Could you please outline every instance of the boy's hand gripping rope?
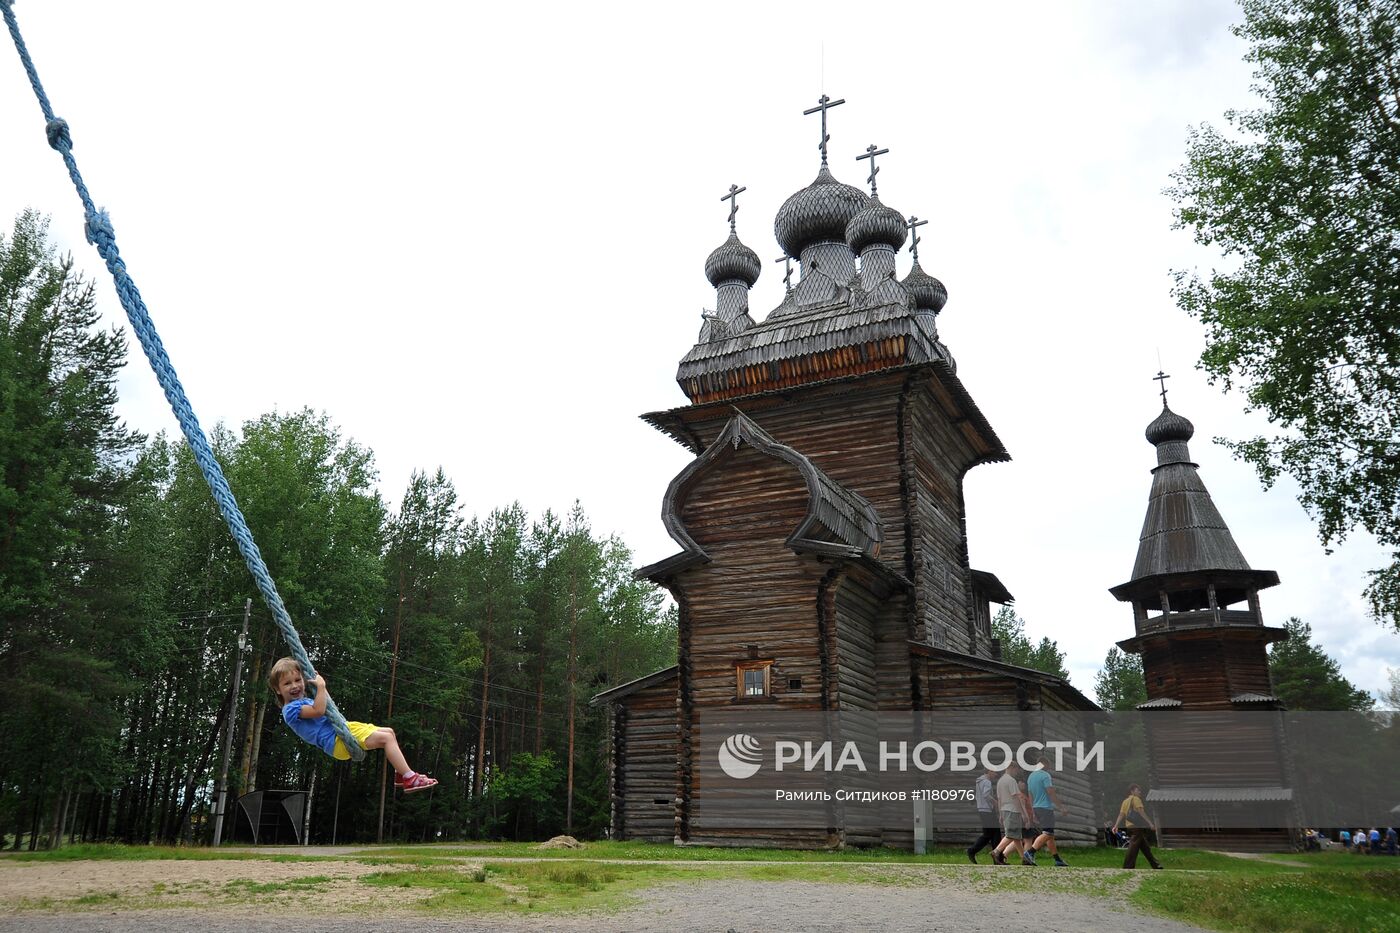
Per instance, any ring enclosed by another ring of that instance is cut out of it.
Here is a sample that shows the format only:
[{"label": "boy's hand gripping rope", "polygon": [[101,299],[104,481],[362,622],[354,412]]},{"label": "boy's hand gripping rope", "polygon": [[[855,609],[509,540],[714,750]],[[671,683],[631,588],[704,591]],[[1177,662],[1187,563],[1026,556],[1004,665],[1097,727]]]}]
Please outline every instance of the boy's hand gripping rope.
[{"label": "boy's hand gripping rope", "polygon": [[[316,674],[218,463],[197,420],[142,299],[119,254],[113,229],[105,211],[96,209],[72,155],[72,142],[67,122],[55,116],[20,33],[10,0],[0,0],[0,9],[46,121],[47,142],[61,155],[85,209],[86,237],[94,245],[112,275],[119,299],[150,363],[219,508],[267,606],[309,684]],[[333,699],[328,699],[326,714],[355,761],[361,760],[366,753],[349,731]],[[308,688],[314,697],[314,685]]]}]

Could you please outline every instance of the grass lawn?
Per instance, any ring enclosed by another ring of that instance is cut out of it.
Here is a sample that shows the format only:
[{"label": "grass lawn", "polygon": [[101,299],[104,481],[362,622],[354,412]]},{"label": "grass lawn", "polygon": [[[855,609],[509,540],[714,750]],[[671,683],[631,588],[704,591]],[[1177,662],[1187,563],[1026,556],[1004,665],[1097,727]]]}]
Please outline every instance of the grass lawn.
[{"label": "grass lawn", "polygon": [[[299,887],[303,892],[397,890],[418,910],[437,915],[617,909],[636,902],[637,891],[665,882],[746,880],[905,885],[938,882],[987,890],[1047,891],[1123,900],[1143,910],[1218,930],[1274,931],[1353,930],[1400,930],[1400,859],[1335,853],[1302,853],[1246,859],[1206,851],[1170,850],[1159,852],[1167,871],[1121,872],[1122,851],[1104,848],[1066,849],[1070,870],[1048,867],[971,870],[960,848],[943,848],[922,856],[894,850],[808,851],[677,847],[639,843],[593,842],[580,849],[541,850],[525,843],[499,843],[357,847],[347,854],[304,854],[293,849],[245,850],[77,845],[50,852],[8,854],[0,862],[52,862],[76,860],[223,859],[305,863],[354,863],[362,866],[354,877],[329,872],[275,882],[230,881],[220,888],[222,903],[262,904]],[[59,908],[191,906],[187,896],[172,898],[160,887],[139,897],[91,894],[36,906]]]}]

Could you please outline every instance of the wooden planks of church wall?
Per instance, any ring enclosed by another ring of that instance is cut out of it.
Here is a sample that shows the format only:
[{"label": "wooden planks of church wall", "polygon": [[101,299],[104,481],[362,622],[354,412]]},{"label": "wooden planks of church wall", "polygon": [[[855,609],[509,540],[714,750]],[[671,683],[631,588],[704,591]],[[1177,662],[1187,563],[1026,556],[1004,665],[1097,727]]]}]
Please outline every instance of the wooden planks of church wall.
[{"label": "wooden planks of church wall", "polygon": [[[807,514],[809,496],[805,481],[792,465],[743,445],[699,478],[682,505],[681,518],[689,534],[710,557],[710,562],[678,574],[675,584],[686,601],[688,624],[681,669],[681,689],[695,713],[679,717],[680,742],[700,748],[706,711],[720,713],[746,705],[799,709],[821,709],[824,682],[831,686],[824,658],[835,638],[824,640],[819,625],[819,596],[829,567],[794,552],[785,542]],[[772,846],[821,846],[834,841],[826,828],[811,830],[756,829],[740,825],[710,825],[691,803],[706,793],[699,769],[691,768],[680,776],[683,841],[690,844]],[[740,662],[770,661],[770,695],[754,700],[739,697],[737,669]]]},{"label": "wooden planks of church wall", "polygon": [[[936,390],[934,377],[926,371],[896,371],[851,382],[805,388],[783,396],[740,400],[737,404],[776,439],[808,457],[834,481],[866,498],[881,515],[883,532],[879,559],[914,581],[919,595],[912,631],[905,637],[958,650],[987,652],[987,645],[974,642],[960,477],[978,458],[966,435],[966,420],[957,413],[948,394]],[[698,406],[680,413],[703,446],[712,443],[733,412],[730,406]]]},{"label": "wooden planks of church wall", "polygon": [[613,809],[613,833],[616,838],[671,843],[675,835],[675,802],[677,789],[678,745],[677,680],[672,678],[634,692],[620,702],[614,715]]}]

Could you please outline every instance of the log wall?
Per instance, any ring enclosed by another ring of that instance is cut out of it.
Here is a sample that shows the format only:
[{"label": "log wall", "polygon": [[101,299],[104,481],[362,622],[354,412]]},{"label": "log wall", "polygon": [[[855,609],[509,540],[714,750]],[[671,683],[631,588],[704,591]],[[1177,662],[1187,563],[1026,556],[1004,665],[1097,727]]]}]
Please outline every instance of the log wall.
[{"label": "log wall", "polygon": [[614,808],[613,831],[615,837],[666,843],[674,840],[678,765],[677,680],[672,678],[630,694],[614,716],[613,804]]},{"label": "log wall", "polygon": [[[790,709],[865,711],[961,707],[1028,711],[1058,707],[1012,676],[976,670],[956,662],[938,663],[911,654],[910,640],[956,651],[987,653],[986,618],[979,620],[967,552],[962,477],[978,460],[976,430],[930,371],[873,373],[859,381],[804,387],[782,396],[738,399],[736,403],[773,438],[805,455],[830,479],[870,501],[883,523],[878,561],[912,583],[912,592],[861,566],[796,553],[785,543],[808,511],[807,487],[795,467],[743,444],[719,457],[690,486],[677,516],[709,560],[667,578],[681,610],[678,680],[646,689],[673,697],[675,839],[682,844],[812,846],[855,844],[913,845],[912,812],[893,811],[884,830],[753,830],[740,826],[705,825],[694,818],[692,803],[705,793],[688,755],[700,742],[700,710],[754,702]],[[619,758],[622,824],[628,838],[660,838],[661,822],[643,788],[663,773],[662,706],[627,697],[625,760]],[[698,405],[678,412],[684,435],[708,449],[734,413],[731,406]],[[736,669],[743,661],[771,661],[769,694],[758,701],[739,697]],[[1087,809],[1082,825],[1095,826],[1087,780],[1066,776],[1056,787],[1074,810]],[[634,742],[656,740],[643,771],[632,775]]]},{"label": "log wall", "polygon": [[1145,644],[1142,653],[1148,696],[1153,699],[1164,697],[1180,700],[1186,709],[1231,708],[1230,698],[1245,693],[1268,695],[1272,693],[1263,629],[1256,633],[1246,630],[1203,630],[1170,634],[1165,638],[1153,638]]},{"label": "log wall", "polygon": [[[710,557],[710,562],[679,573],[674,584],[687,603],[687,621],[680,689],[698,715],[681,719],[678,739],[684,747],[698,748],[703,739],[702,710],[750,703],[784,708],[818,709],[837,688],[830,657],[839,645],[835,594],[827,579],[830,567],[793,551],[785,542],[807,513],[809,490],[795,467],[743,444],[697,480],[681,507],[680,517],[689,534]],[[773,830],[754,831],[742,826],[708,824],[690,803],[705,794],[701,773],[682,755],[680,781],[681,843],[702,844],[802,846],[827,843],[828,833]],[[751,700],[739,696],[737,672],[739,663],[771,660],[769,695]]]},{"label": "log wall", "polygon": [[[779,398],[756,398],[738,402],[744,411],[777,440],[801,452],[833,480],[869,500],[881,517],[883,537],[879,558],[915,582],[918,591],[911,638],[959,651],[988,650],[984,640],[976,640],[961,488],[963,475],[977,460],[967,433],[969,426],[929,372],[916,374],[890,373],[851,383],[813,387]],[[682,414],[700,445],[712,444],[733,412],[727,408],[700,407]]]}]

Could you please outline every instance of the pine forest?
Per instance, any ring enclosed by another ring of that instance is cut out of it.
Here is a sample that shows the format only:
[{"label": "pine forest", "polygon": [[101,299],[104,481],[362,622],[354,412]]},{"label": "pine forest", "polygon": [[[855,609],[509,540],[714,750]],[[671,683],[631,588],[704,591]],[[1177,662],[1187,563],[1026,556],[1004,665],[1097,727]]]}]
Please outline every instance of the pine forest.
[{"label": "pine forest", "polygon": [[[594,532],[582,507],[534,516],[508,503],[483,516],[465,515],[452,481],[439,470],[415,472],[393,511],[377,491],[374,453],[342,435],[330,415],[306,410],[269,413],[238,427],[213,426],[210,439],[308,651],[346,718],[392,726],[414,767],[442,782],[428,794],[396,795],[382,754],[371,752],[363,763],[337,762],[289,732],[265,677],[286,651],[184,443],[163,436],[141,437],[116,417],[115,377],[130,355],[121,332],[100,327],[94,290],[49,243],[44,218],[26,212],[0,240],[0,735],[0,838],[17,849],[84,840],[206,844],[214,834],[214,798],[225,757],[231,799],[261,788],[306,791],[310,842],[423,841],[472,838],[538,839],[561,832],[598,838],[609,823],[604,712],[587,703],[599,691],[675,663],[675,614],[653,585],[632,579],[632,556],[621,540]],[[235,833],[230,804],[223,838]]]}]

